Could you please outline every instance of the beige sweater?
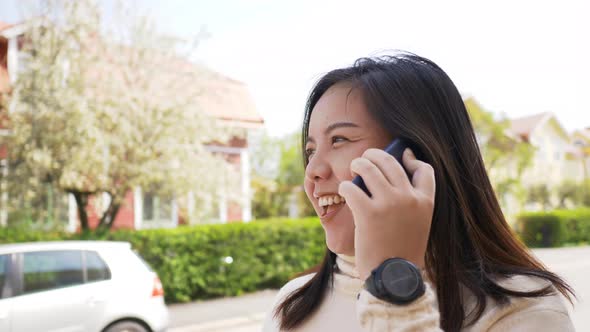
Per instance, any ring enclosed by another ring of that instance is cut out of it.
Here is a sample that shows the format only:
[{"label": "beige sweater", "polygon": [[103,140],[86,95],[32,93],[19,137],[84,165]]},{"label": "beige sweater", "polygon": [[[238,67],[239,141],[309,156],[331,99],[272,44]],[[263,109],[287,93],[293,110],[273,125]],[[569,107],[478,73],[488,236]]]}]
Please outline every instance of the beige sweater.
[{"label": "beige sweater", "polygon": [[[357,331],[441,331],[439,327],[439,314],[436,296],[430,283],[426,282],[426,294],[416,301],[406,306],[393,305],[376,298],[362,288],[362,283],[354,265],[354,257],[337,256],[338,269],[334,276],[334,288],[330,291],[318,310],[297,329],[298,332],[315,331],[336,331],[340,332]],[[497,306],[490,300],[482,316],[475,324],[466,327],[463,331],[495,331],[499,332],[512,331],[575,331],[563,301],[559,295],[537,298],[513,298],[508,306]],[[314,275],[307,275],[291,281],[284,286],[277,295],[275,302],[264,323],[263,332],[274,332],[279,331],[277,319],[272,316],[275,307],[291,292],[305,284]],[[546,281],[531,277],[517,276],[500,282],[501,285],[513,290],[528,290],[537,289],[547,285]],[[475,305],[475,297],[465,294],[465,309],[468,313]]]}]

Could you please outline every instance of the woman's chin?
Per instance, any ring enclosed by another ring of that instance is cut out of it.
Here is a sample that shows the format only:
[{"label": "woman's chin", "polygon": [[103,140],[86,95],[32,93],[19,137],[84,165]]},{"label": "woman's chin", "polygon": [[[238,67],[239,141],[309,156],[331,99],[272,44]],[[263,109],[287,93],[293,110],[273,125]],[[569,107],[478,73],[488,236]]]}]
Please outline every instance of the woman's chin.
[{"label": "woman's chin", "polygon": [[329,250],[337,254],[341,254],[353,256],[354,254],[354,237],[351,239],[343,238],[340,236],[330,236],[336,234],[326,234],[326,244]]},{"label": "woman's chin", "polygon": [[338,254],[350,255],[354,255],[354,223],[350,210],[347,208],[340,211],[340,212],[328,220],[322,220],[321,222],[324,229],[326,240],[326,244],[328,248],[331,251]]}]

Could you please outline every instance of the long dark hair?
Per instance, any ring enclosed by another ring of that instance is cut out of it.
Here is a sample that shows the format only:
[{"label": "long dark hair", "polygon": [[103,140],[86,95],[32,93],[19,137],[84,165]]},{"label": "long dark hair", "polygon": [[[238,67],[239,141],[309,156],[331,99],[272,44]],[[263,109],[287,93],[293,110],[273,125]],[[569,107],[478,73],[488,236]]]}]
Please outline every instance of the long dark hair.
[{"label": "long dark hair", "polygon": [[[425,260],[427,276],[436,286],[442,328],[446,331],[457,331],[480,318],[486,306],[486,297],[490,297],[501,305],[509,302],[509,297],[538,297],[553,294],[555,288],[571,301],[574,294],[570,286],[557,275],[547,270],[515,237],[506,221],[489,180],[470,119],[458,89],[442,69],[428,59],[404,52],[392,55],[358,59],[351,67],[333,70],[322,77],[311,91],[306,107],[302,133],[303,146],[306,142],[311,112],[321,96],[332,86],[341,82],[351,83],[353,89],[359,89],[370,113],[393,137],[402,136],[415,143],[422,153],[421,159],[434,167],[436,183],[435,207]],[[275,317],[279,317],[281,329],[289,330],[298,326],[318,308],[333,279],[335,255],[328,248],[323,261],[316,269],[317,273],[303,286],[290,294],[275,310]],[[524,275],[537,277],[550,281],[551,285],[535,291],[523,292],[507,289],[499,285],[497,280],[514,275]],[[462,285],[475,295],[477,303],[473,312],[465,313],[460,291]]]}]

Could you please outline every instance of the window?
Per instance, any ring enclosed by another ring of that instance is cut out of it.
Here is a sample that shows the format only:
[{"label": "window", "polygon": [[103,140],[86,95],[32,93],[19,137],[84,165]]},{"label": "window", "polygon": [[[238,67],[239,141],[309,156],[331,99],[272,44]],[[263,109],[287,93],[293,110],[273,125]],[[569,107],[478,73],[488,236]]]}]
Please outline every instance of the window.
[{"label": "window", "polygon": [[151,195],[146,193],[143,198],[143,216],[145,220],[152,220],[154,219],[155,211],[153,210],[157,210],[158,203],[157,198]]},{"label": "window", "polygon": [[111,278],[111,274],[109,268],[102,259],[96,252],[92,251],[85,251],[86,259],[87,282],[91,282],[98,281],[107,280]]},{"label": "window", "polygon": [[10,256],[8,255],[0,255],[0,299],[5,297],[4,290],[8,272],[8,265]]},{"label": "window", "polygon": [[172,218],[172,198],[164,198],[154,195],[150,193],[145,193],[143,197],[143,219],[147,222],[152,222],[156,223],[163,222],[170,222]]},{"label": "window", "polygon": [[48,290],[82,284],[84,281],[82,263],[82,251],[54,251],[36,252],[24,253],[23,272],[24,277],[23,284],[23,294]]},{"label": "window", "polygon": [[62,225],[67,224],[68,219],[68,212],[69,204],[68,195],[60,192],[56,188],[49,184],[43,184],[41,190],[37,191],[34,199],[30,200],[15,198],[14,205],[14,212],[8,213],[8,222],[20,222],[22,219],[43,221],[50,224],[53,223]]}]

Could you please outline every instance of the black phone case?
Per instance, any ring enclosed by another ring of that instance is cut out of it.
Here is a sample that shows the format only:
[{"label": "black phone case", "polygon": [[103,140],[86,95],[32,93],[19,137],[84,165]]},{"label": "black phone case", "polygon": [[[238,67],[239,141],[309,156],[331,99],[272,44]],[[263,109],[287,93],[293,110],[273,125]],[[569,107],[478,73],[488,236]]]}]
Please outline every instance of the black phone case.
[{"label": "black phone case", "polygon": [[[388,153],[394,157],[403,167],[402,158],[404,150],[409,147],[415,154],[419,153],[415,149],[414,145],[410,143],[410,141],[404,138],[396,138],[383,150]],[[367,188],[361,176],[356,176],[352,182],[362,189],[370,198],[372,196],[370,192]],[[411,182],[411,176],[404,167],[404,169]]]}]

